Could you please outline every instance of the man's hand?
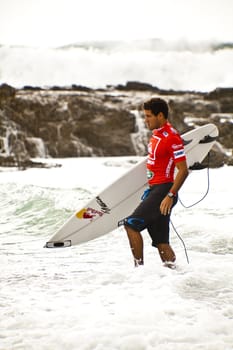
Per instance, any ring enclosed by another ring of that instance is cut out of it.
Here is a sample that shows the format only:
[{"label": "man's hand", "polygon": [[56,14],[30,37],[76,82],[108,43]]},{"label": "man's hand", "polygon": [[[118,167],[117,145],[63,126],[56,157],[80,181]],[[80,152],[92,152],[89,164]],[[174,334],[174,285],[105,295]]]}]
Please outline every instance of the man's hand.
[{"label": "man's hand", "polygon": [[162,200],[162,201],[160,205],[160,210],[162,215],[169,215],[173,204],[173,198],[171,198],[167,196]]}]

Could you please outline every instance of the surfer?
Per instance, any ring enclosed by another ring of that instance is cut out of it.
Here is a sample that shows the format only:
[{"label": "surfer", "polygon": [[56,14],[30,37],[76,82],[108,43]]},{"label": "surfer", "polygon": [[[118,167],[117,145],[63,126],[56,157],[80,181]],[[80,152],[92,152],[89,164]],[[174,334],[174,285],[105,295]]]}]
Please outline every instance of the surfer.
[{"label": "surfer", "polygon": [[[152,246],[157,248],[161,259],[166,267],[175,268],[175,264],[176,256],[169,242],[169,227],[171,211],[174,206],[177,202],[178,192],[188,175],[188,169],[182,140],[179,134],[168,121],[168,117],[169,109],[166,101],[159,98],[152,98],[143,104],[143,108],[146,126],[152,131],[152,135],[148,145],[147,170],[148,188],[144,193],[140,203],[131,215],[125,218],[122,222],[126,230],[134,259],[135,266],[143,265],[144,261],[143,254],[143,239],[140,232],[146,228],[152,240]],[[177,170],[176,176],[174,176],[175,167]]]}]

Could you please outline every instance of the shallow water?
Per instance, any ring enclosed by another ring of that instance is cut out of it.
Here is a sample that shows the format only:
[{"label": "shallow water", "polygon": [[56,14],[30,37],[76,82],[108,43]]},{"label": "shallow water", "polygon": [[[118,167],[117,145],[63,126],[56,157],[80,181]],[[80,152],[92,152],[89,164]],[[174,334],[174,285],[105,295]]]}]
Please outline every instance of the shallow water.
[{"label": "shallow water", "polygon": [[[177,270],[170,270],[163,267],[156,251],[151,245],[146,232],[143,233],[145,242],[145,264],[142,268],[134,269],[126,235],[122,228],[91,242],[65,249],[44,249],[43,245],[59,226],[82,204],[132,166],[132,158],[108,158],[60,160],[62,167],[50,169],[30,169],[21,172],[11,169],[0,172],[1,220],[0,236],[1,262],[0,297],[0,349],[41,350],[61,349],[102,350],[108,349],[127,350],[188,350],[233,350],[233,280],[232,255],[233,251],[232,224],[233,207],[229,192],[233,171],[233,167],[226,167],[210,170],[210,188],[207,197],[197,205],[189,209],[185,209],[179,204],[175,207],[172,217],[173,224],[185,242],[190,263],[187,262],[183,246],[173,229],[171,229],[171,243],[177,255]],[[207,187],[207,171],[203,170],[191,173],[180,193],[181,200],[188,206],[201,198]]]}]

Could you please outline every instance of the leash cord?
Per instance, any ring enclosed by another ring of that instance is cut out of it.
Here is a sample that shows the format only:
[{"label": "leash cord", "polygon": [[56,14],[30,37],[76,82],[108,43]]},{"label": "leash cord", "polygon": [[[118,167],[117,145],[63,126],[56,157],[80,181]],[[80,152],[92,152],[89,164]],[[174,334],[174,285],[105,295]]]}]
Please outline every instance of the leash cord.
[{"label": "leash cord", "polygon": [[200,199],[196,202],[192,204],[187,206],[182,202],[180,198],[178,198],[179,201],[183,207],[187,209],[188,208],[190,208],[198,204],[206,197],[209,192],[210,185],[209,170],[209,155],[208,153],[208,158],[207,173],[207,189],[205,193],[201,199]]},{"label": "leash cord", "polygon": [[[201,199],[200,199],[196,202],[192,204],[187,206],[182,202],[180,198],[178,198],[179,201],[184,208],[190,208],[200,203],[206,197],[209,192],[210,184],[209,171],[209,167],[210,153],[208,153],[207,171],[207,189],[205,193],[202,197]],[[185,243],[180,234],[179,234],[172,221],[170,219],[170,221],[172,225],[173,229],[175,232],[178,238],[179,238],[183,245],[186,257],[187,262],[189,265],[189,259],[186,246]]]},{"label": "leash cord", "polygon": [[170,219],[170,221],[172,225],[173,229],[178,237],[182,243],[184,248],[185,253],[187,262],[189,265],[189,259],[186,246],[184,241],[178,232],[174,225],[172,221]]}]

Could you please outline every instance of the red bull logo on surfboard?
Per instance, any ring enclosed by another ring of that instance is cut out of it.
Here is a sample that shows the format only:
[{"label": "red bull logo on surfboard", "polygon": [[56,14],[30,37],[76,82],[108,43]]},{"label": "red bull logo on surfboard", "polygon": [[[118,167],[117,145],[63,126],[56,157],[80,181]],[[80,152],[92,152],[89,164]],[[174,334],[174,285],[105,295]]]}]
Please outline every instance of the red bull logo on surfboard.
[{"label": "red bull logo on surfboard", "polygon": [[88,207],[89,208],[84,208],[78,212],[76,213],[76,217],[80,219],[90,219],[92,220],[103,215],[104,213],[95,209]]}]

